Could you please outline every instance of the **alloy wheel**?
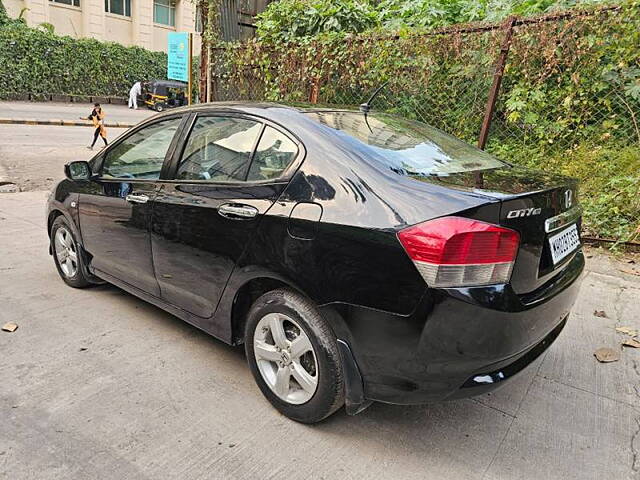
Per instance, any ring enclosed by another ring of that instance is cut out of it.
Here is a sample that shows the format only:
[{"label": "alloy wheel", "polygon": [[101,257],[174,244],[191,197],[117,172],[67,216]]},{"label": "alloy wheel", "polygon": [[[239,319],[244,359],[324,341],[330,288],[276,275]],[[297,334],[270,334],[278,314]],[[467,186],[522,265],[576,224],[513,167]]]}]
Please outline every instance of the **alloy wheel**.
[{"label": "alloy wheel", "polygon": [[281,313],[268,313],[258,323],[254,332],[253,349],[258,369],[265,382],[274,393],[281,399],[291,404],[304,404],[312,398],[318,386],[318,369],[316,355],[312,344],[308,336],[300,326],[288,316]]},{"label": "alloy wheel", "polygon": [[72,278],[78,273],[78,254],[76,245],[70,232],[64,227],[59,227],[56,232],[54,242],[55,253],[61,270],[67,278]]}]

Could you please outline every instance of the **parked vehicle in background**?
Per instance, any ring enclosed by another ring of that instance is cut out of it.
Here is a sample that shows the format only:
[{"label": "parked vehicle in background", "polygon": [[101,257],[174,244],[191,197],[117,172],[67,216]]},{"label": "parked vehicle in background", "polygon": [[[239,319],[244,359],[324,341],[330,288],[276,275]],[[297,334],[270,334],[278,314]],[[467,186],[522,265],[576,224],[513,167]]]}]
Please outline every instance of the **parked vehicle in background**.
[{"label": "parked vehicle in background", "polygon": [[142,94],[143,99],[148,108],[161,112],[169,108],[173,108],[187,105],[188,101],[186,97],[187,84],[183,82],[172,80],[152,80],[143,83]]},{"label": "parked vehicle in background", "polygon": [[347,413],[356,414],[374,401],[407,404],[446,400],[480,394],[496,388],[525,368],[547,348],[561,332],[576,297],[584,261],[579,239],[580,217],[576,183],[571,179],[514,167],[425,124],[390,115],[344,110],[301,109],[269,104],[210,104],[173,110],[143,121],[88,162],[72,162],[48,201],[47,214],[52,256],[63,281],[76,288],[105,280],[164,309],[228,343],[245,345],[248,363],[262,393],[282,413],[298,422],[318,422],[346,404]]}]

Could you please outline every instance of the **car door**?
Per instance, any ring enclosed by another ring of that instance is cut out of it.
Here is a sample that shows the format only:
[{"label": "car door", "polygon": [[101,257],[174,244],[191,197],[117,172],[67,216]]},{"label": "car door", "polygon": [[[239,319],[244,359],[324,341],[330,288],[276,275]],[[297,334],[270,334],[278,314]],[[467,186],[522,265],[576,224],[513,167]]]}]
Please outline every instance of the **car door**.
[{"label": "car door", "polygon": [[107,149],[97,164],[98,178],[90,182],[79,198],[79,217],[84,249],[91,255],[91,265],[98,274],[106,274],[153,295],[159,296],[160,292],[153,270],[149,229],[152,208],[159,186],[159,180],[165,160],[171,156],[171,145],[175,146],[176,136],[182,121],[182,115],[176,115],[141,127],[120,139]]},{"label": "car door", "polygon": [[212,316],[233,269],[263,217],[287,184],[287,175],[299,151],[299,143],[276,126],[265,124],[262,120],[240,115],[198,115],[180,154],[175,157],[171,181],[165,182],[155,201],[152,222],[152,244],[154,264],[162,298],[168,302],[201,318],[207,318]]}]

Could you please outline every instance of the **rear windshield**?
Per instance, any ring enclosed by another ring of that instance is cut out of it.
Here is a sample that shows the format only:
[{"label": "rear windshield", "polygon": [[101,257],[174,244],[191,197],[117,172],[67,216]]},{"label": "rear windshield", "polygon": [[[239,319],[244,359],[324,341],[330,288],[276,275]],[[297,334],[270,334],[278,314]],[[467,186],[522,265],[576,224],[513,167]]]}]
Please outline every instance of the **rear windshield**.
[{"label": "rear windshield", "polygon": [[446,175],[456,173],[492,169],[505,166],[505,164],[489,154],[435,128],[420,122],[404,119],[393,115],[378,113],[369,113],[366,120],[364,114],[357,112],[333,111],[315,111],[306,113],[320,123],[334,129],[348,142],[368,158],[372,158],[399,174],[409,176]]}]

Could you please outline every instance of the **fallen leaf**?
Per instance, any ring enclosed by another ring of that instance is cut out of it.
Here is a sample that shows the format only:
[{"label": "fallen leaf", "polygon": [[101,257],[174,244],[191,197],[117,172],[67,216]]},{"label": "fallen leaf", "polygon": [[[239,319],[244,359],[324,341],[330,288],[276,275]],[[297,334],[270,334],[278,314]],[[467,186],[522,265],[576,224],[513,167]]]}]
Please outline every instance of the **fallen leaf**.
[{"label": "fallen leaf", "polygon": [[638,335],[638,333],[636,330],[629,327],[623,327],[625,326],[621,327],[616,327],[615,330],[620,333],[621,333],[634,337]]},{"label": "fallen leaf", "polygon": [[604,347],[597,349],[594,353],[595,357],[599,362],[604,363],[615,362],[619,360],[620,356],[620,352],[608,347]]},{"label": "fallen leaf", "polygon": [[595,310],[594,312],[594,316],[602,318],[608,318],[604,310]]},{"label": "fallen leaf", "polygon": [[2,326],[2,330],[10,333],[14,332],[18,327],[18,325],[12,322],[8,322]]},{"label": "fallen leaf", "polygon": [[631,339],[627,339],[622,342],[622,346],[634,348],[640,348],[640,341],[639,341],[632,338]]},{"label": "fallen leaf", "polygon": [[619,270],[624,273],[640,276],[640,272],[632,271],[633,270],[624,269],[620,268]]}]

